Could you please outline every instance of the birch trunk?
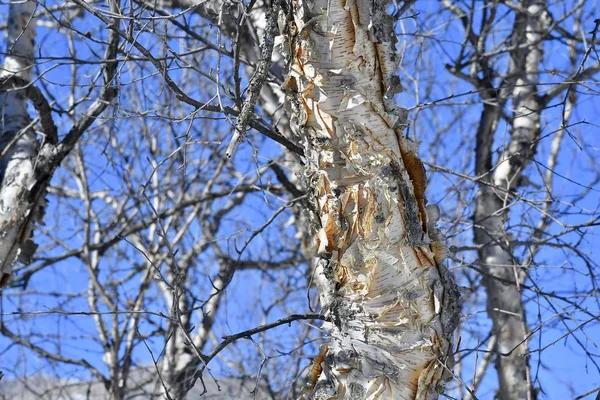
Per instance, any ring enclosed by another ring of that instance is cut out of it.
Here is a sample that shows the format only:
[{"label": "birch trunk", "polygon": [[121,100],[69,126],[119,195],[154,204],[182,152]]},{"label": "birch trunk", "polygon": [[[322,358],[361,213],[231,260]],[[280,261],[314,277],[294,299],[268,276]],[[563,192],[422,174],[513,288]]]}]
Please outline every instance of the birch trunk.
[{"label": "birch trunk", "polygon": [[[28,264],[37,247],[31,239],[35,223],[42,222],[47,187],[56,169],[73,148],[81,136],[116,97],[117,89],[113,80],[117,65],[116,56],[119,42],[115,24],[118,20],[102,19],[112,29],[108,35],[108,45],[104,55],[103,84],[97,99],[83,113],[60,142],[57,129],[52,119],[52,108],[40,90],[31,83],[36,33],[34,15],[37,5],[34,0],[10,3],[8,22],[8,42],[6,59],[0,70],[0,275],[0,289],[9,281],[14,264],[18,261]],[[29,100],[38,113],[38,120],[32,121],[27,112]],[[110,0],[109,5],[112,13],[118,14],[117,2]],[[38,141],[34,126],[39,121],[42,140]]]},{"label": "birch trunk", "polygon": [[[493,324],[493,332],[497,340],[495,365],[499,378],[499,399],[532,399],[531,379],[528,366],[525,312],[519,287],[526,275],[513,255],[509,238],[504,223],[507,218],[507,204],[511,202],[511,192],[521,184],[523,170],[534,153],[539,135],[541,106],[538,95],[537,83],[540,63],[542,59],[542,34],[544,30],[541,16],[546,7],[544,0],[522,1],[516,16],[513,40],[518,46],[511,54],[510,75],[516,78],[511,95],[514,109],[511,136],[493,173],[494,186],[482,185],[478,196],[475,214],[475,242],[480,246],[479,257],[486,273],[483,279],[487,295],[487,310]],[[490,168],[478,168],[477,174],[485,174]]]},{"label": "birch trunk", "polygon": [[39,145],[27,109],[27,98],[24,90],[11,87],[7,89],[5,83],[15,76],[27,82],[31,81],[36,31],[33,16],[36,6],[34,1],[11,3],[9,10],[8,23],[8,51],[0,75],[3,86],[0,96],[0,214],[0,288],[6,284],[11,276],[12,268],[18,258],[25,259],[36,249],[30,238],[35,220],[40,216],[42,198],[32,196],[30,191],[35,183],[34,174],[34,165]]},{"label": "birch trunk", "polygon": [[313,197],[313,226],[317,256],[315,275],[321,294],[321,304],[330,321],[325,326],[330,339],[311,369],[305,397],[317,399],[419,399],[436,398],[452,365],[452,337],[458,318],[457,291],[442,263],[446,252],[442,236],[435,226],[440,211],[436,206],[426,207],[424,169],[417,155],[417,145],[401,135],[406,123],[406,111],[393,104],[392,96],[401,90],[398,76],[392,75],[397,67],[392,19],[385,14],[386,2],[366,0],[295,0],[289,13],[285,34],[292,67],[286,82],[292,126],[304,141],[307,185]]}]

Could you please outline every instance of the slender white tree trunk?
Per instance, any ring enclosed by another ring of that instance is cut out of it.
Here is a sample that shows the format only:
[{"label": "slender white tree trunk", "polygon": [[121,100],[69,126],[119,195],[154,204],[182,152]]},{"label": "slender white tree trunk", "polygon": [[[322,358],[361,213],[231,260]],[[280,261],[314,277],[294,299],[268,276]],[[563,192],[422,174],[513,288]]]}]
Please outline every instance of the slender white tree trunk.
[{"label": "slender white tree trunk", "polygon": [[[34,182],[34,167],[38,144],[27,110],[27,100],[24,90],[16,90],[12,88],[4,89],[0,94],[0,287],[4,286],[10,278],[13,265],[19,257],[27,258],[36,248],[29,239],[33,228],[33,223],[39,210],[33,204],[40,200],[30,198],[30,191]],[[34,47],[36,31],[33,16],[36,6],[35,1],[11,2],[8,19],[8,51],[0,73],[0,79],[4,82],[14,76],[21,78],[28,82],[31,80],[34,55]]]},{"label": "slender white tree trunk", "polygon": [[539,66],[542,59],[543,33],[544,29],[541,16],[546,7],[545,0],[528,0],[520,3],[521,11],[516,13],[513,42],[519,47],[511,53],[510,75],[516,78],[512,93],[513,109],[513,120],[510,138],[493,173],[493,182],[496,186],[482,186],[477,202],[475,217],[475,242],[482,246],[479,255],[485,274],[483,280],[487,295],[487,310],[493,324],[493,331],[497,341],[496,369],[499,377],[499,398],[505,400],[532,398],[531,381],[528,364],[527,349],[527,328],[520,287],[525,275],[518,261],[513,255],[509,236],[506,231],[507,206],[512,200],[511,192],[521,184],[523,170],[534,153],[539,135],[541,106],[539,102],[536,82],[539,78]]},{"label": "slender white tree trunk", "polygon": [[452,338],[458,315],[456,288],[442,264],[446,250],[442,236],[435,225],[440,213],[436,206],[425,208],[425,171],[417,156],[417,145],[401,135],[406,123],[406,111],[393,104],[393,95],[401,90],[398,77],[393,74],[397,68],[393,22],[386,14],[386,2],[367,0],[294,0],[286,26],[287,50],[291,58],[291,71],[286,82],[293,127],[304,140],[306,159],[306,180],[313,197],[313,226],[318,257],[315,275],[321,294],[321,305],[331,320],[325,326],[330,340],[311,370],[305,397],[319,399],[416,399],[436,398],[452,363]]}]

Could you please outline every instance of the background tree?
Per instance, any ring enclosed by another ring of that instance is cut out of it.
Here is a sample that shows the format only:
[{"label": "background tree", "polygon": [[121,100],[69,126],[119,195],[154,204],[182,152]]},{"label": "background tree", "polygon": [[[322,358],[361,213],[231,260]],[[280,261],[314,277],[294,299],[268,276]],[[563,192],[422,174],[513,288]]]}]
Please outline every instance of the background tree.
[{"label": "background tree", "polygon": [[[577,174],[577,178],[571,179],[573,171],[588,170],[586,166],[559,163],[568,152],[575,151],[583,164],[597,151],[592,129],[585,120],[585,112],[595,107],[594,79],[600,68],[597,56],[593,56],[598,24],[588,2],[555,3],[540,1],[459,3],[443,1],[445,12],[433,19],[436,9],[416,17],[417,25],[427,38],[419,48],[419,59],[443,59],[445,68],[422,68],[417,79],[425,84],[419,86],[415,131],[436,130],[437,143],[431,142],[432,167],[451,182],[449,196],[461,193],[454,204],[457,213],[445,216],[454,226],[455,238],[464,243],[452,249],[466,267],[461,273],[471,285],[476,305],[485,298],[492,327],[476,334],[478,345],[486,342],[490,357],[484,356],[473,378],[475,390],[482,380],[491,357],[498,373],[498,398],[535,398],[543,386],[539,376],[544,365],[541,355],[549,346],[542,344],[544,333],[558,325],[573,336],[573,342],[597,371],[596,345],[579,338],[590,336],[597,318],[588,310],[597,309],[596,266],[591,248],[581,244],[598,223],[596,172]],[[451,35],[461,34],[457,45],[438,45],[434,29],[441,28]],[[441,108],[454,108],[453,128],[436,116]],[[475,156],[459,160],[449,156],[455,150]],[[444,139],[459,130],[466,140]],[[469,330],[475,320],[467,319],[462,328]],[[480,283],[485,287],[485,292],[474,290]],[[558,287],[552,282],[558,278],[563,283]],[[468,229],[474,230],[472,238],[468,237]]]},{"label": "background tree", "polygon": [[[100,125],[76,144],[76,151],[54,177],[56,184],[50,188],[50,208],[45,220],[44,243],[31,266],[17,268],[18,279],[11,284],[21,290],[3,293],[7,312],[0,327],[4,336],[57,366],[57,387],[65,387],[64,376],[76,373],[77,379],[98,380],[109,397],[183,395],[202,360],[219,354],[223,371],[228,363],[219,346],[219,338],[232,332],[285,317],[270,329],[297,320],[321,317],[317,314],[290,316],[296,310],[308,310],[305,300],[308,275],[292,225],[295,218],[289,209],[305,196],[286,176],[286,164],[269,143],[238,152],[235,166],[224,157],[220,145],[230,134],[221,119],[213,120],[206,116],[226,110],[226,115],[238,115],[234,107],[244,101],[239,83],[237,92],[204,71],[221,69],[213,55],[203,55],[220,47],[208,44],[188,53],[186,62],[192,69],[169,66],[157,77],[154,67],[183,60],[179,54],[154,58],[144,46],[173,40],[176,35],[158,26],[145,43],[139,33],[135,40],[121,24],[130,15],[155,22],[155,11],[140,5],[133,10],[114,5],[119,11],[89,8],[89,14],[71,15],[72,6],[45,7],[37,17],[38,25],[55,26],[59,34],[50,37],[57,42],[36,60],[61,60],[39,79],[51,86],[64,84],[70,91],[58,94],[47,91],[46,96],[67,102],[71,110],[91,97],[89,79],[103,63],[100,51],[115,34],[122,39],[118,52],[120,94]],[[253,359],[241,358],[232,338],[227,349],[236,365],[236,377],[256,379],[256,370],[267,361],[280,364],[276,369],[264,369],[274,376],[284,371],[294,379],[305,366],[301,359],[292,364],[282,356],[258,358],[252,349],[241,347]],[[288,339],[273,340],[281,335],[276,330],[257,338],[265,352],[274,343],[289,346],[288,352],[304,352],[302,345],[311,342],[316,333],[303,326]],[[19,317],[23,306],[31,301],[54,309],[33,324]],[[62,344],[64,340],[91,351],[89,357],[74,356]],[[280,136],[261,120],[253,119],[248,124],[276,138]],[[236,71],[229,65],[227,73],[239,77],[239,56],[223,50],[218,53],[236,62]],[[197,32],[190,39],[193,43],[207,27],[199,21],[184,31]],[[263,390],[274,393],[290,389],[279,379]],[[57,392],[26,386],[38,396],[57,397]],[[148,67],[136,51],[155,62]],[[64,336],[64,322],[76,331]],[[178,104],[171,89],[185,96]],[[209,94],[214,83],[219,84],[217,95]],[[241,281],[233,282],[234,273],[245,275]],[[189,97],[197,95],[203,101],[216,101],[214,105]],[[196,74],[207,79],[198,86]],[[70,116],[56,105],[58,115]],[[153,355],[159,373],[145,373],[154,370]],[[258,155],[260,147],[271,159]],[[73,312],[83,318],[70,321]],[[217,317],[224,307],[227,317]],[[118,25],[106,24],[114,17]],[[54,323],[58,331],[50,335]],[[251,307],[239,307],[241,301]]]}]

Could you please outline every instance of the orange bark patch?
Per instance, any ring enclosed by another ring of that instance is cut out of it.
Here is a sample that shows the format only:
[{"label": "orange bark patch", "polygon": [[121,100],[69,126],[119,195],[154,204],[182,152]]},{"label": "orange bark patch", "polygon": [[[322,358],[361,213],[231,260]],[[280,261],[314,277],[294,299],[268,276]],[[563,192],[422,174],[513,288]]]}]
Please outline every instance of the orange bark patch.
[{"label": "orange bark patch", "polygon": [[416,367],[414,371],[409,376],[409,378],[408,383],[415,392],[415,396],[416,398],[416,393],[419,383],[419,379],[424,370],[426,370],[432,362],[435,362],[435,360],[430,360]]},{"label": "orange bark patch", "polygon": [[427,222],[425,206],[425,192],[427,180],[426,179],[426,173],[423,165],[415,153],[405,151],[400,145],[402,160],[413,185],[415,197],[419,210],[420,217],[424,232],[427,233],[426,220]]},{"label": "orange bark patch", "polygon": [[311,390],[315,385],[322,372],[322,364],[327,353],[329,349],[327,344],[323,344],[320,349],[320,351],[313,361],[312,366],[308,374],[309,384],[310,382]]},{"label": "orange bark patch", "polygon": [[430,267],[436,265],[434,259],[430,257],[429,253],[425,248],[418,246],[420,247],[412,247],[412,249],[420,265]]}]

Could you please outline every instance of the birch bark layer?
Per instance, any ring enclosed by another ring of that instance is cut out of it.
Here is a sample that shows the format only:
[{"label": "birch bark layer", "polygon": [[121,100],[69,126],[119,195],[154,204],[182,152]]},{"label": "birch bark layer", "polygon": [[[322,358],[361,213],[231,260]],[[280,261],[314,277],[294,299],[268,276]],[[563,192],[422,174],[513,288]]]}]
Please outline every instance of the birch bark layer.
[{"label": "birch bark layer", "polygon": [[306,397],[318,399],[369,399],[373,398],[414,399],[436,398],[451,367],[452,334],[458,320],[457,291],[442,264],[446,251],[442,236],[435,225],[440,213],[436,206],[426,207],[425,192],[426,181],[424,169],[417,155],[417,145],[404,137],[401,132],[406,125],[406,111],[393,103],[393,95],[401,90],[399,78],[393,74],[397,68],[393,22],[386,12],[385,3],[362,0],[300,1],[296,1],[289,17],[285,36],[291,39],[284,48],[291,58],[291,68],[286,83],[292,127],[304,141],[307,162],[306,185],[312,191],[314,211],[312,223],[315,234],[315,250],[318,256],[315,274],[321,294],[321,305],[332,321],[325,325],[329,338],[328,350],[317,370],[324,370],[306,390]]}]

